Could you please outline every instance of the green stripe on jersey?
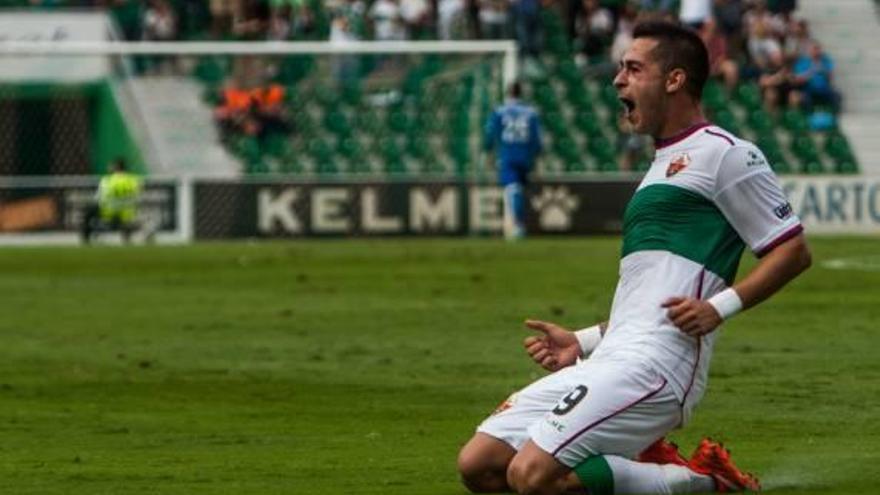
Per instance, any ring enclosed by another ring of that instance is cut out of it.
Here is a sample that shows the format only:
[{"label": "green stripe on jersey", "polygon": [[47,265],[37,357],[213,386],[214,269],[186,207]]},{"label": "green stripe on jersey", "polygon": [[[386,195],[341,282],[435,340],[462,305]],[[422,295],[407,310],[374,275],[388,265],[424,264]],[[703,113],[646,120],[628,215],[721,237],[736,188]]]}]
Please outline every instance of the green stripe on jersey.
[{"label": "green stripe on jersey", "polygon": [[573,469],[584,488],[586,488],[589,495],[614,495],[614,481],[612,471],[606,459],[602,456],[591,456]]},{"label": "green stripe on jersey", "polygon": [[725,280],[728,285],[732,284],[744,246],[743,242],[718,208],[704,196],[680,187],[664,184],[653,184],[640,189],[629,202],[624,216],[622,257],[638,251],[653,250],[667,251],[698,263]]}]

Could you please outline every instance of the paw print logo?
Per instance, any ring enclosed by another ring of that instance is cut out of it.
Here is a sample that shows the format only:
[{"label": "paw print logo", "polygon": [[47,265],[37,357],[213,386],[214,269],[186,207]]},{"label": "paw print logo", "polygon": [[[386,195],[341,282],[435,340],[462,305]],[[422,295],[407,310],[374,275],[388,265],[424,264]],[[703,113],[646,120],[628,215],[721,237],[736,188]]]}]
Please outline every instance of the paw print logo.
[{"label": "paw print logo", "polygon": [[539,224],[543,230],[552,231],[564,231],[571,229],[572,218],[572,214],[576,211],[580,204],[579,198],[571,193],[566,186],[554,187],[547,186],[542,189],[540,194],[532,199],[532,207],[539,212]]}]

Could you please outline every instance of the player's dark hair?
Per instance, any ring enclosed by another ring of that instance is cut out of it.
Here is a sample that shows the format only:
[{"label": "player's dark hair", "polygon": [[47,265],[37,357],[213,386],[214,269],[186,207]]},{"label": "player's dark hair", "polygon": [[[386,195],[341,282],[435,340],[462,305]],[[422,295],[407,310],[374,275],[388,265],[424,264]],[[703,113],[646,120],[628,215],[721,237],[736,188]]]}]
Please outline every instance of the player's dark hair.
[{"label": "player's dark hair", "polygon": [[511,97],[517,99],[521,98],[522,94],[522,85],[518,82],[514,82],[509,85],[508,92]]},{"label": "player's dark hair", "polygon": [[697,33],[675,22],[656,20],[639,22],[635,27],[633,33],[633,39],[648,38],[656,40],[658,44],[653,51],[653,55],[665,72],[680,68],[686,73],[685,89],[687,93],[697,100],[701,99],[703,88],[709,76],[709,59],[708,52],[704,43]]},{"label": "player's dark hair", "polygon": [[121,157],[116,157],[112,162],[112,168],[122,171],[125,171],[127,168],[127,164],[125,158]]}]

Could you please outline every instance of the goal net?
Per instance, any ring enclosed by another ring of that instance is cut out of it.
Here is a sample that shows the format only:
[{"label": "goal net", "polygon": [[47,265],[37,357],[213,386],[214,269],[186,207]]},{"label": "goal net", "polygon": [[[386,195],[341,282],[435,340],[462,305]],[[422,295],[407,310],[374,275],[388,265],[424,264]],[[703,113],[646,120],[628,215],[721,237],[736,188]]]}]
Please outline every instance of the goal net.
[{"label": "goal net", "polygon": [[503,97],[504,85],[514,79],[516,58],[513,42],[493,42],[121,43],[5,43],[0,58],[0,119],[5,127],[0,140],[0,175],[60,175],[101,173],[111,159],[122,156],[135,168],[153,175],[201,175],[224,176],[282,174],[318,178],[361,176],[385,177],[421,175],[459,176],[479,172],[481,128],[489,112]]}]

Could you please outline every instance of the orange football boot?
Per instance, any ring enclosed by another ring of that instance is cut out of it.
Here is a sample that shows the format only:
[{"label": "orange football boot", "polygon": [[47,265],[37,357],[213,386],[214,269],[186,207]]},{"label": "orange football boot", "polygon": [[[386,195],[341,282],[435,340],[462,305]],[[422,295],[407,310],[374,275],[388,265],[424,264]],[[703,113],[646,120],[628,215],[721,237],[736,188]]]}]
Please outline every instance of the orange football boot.
[{"label": "orange football boot", "polygon": [[653,443],[637,456],[637,461],[641,462],[659,464],[672,464],[684,466],[689,466],[689,461],[681,455],[676,444],[666,441],[665,438],[661,438]]},{"label": "orange football boot", "polygon": [[701,441],[689,462],[688,466],[695,472],[710,476],[714,479],[717,491],[723,493],[750,491],[757,492],[761,489],[759,480],[753,475],[742,471],[736,467],[731,459],[729,451],[720,444],[706,438]]}]

